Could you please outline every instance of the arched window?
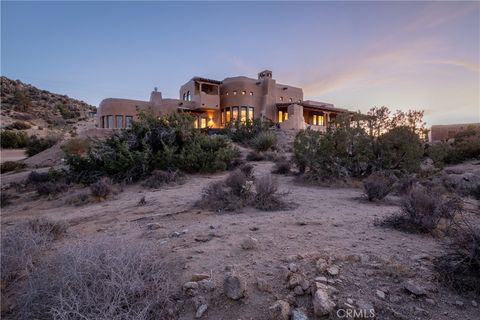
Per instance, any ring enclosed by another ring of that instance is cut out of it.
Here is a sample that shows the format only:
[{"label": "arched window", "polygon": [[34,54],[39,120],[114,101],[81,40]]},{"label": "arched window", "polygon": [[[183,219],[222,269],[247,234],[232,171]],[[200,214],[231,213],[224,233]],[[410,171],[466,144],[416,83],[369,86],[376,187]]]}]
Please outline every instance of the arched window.
[{"label": "arched window", "polygon": [[191,92],[189,91],[187,91],[187,101],[192,101],[192,99]]},{"label": "arched window", "polygon": [[183,93],[183,101],[187,100],[186,99],[186,95],[187,94]]}]

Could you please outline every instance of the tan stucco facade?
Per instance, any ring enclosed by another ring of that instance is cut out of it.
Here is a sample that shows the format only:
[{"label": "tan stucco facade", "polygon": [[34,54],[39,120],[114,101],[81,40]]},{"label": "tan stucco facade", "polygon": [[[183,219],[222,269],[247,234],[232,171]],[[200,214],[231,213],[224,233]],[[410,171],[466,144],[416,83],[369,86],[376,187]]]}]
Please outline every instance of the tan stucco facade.
[{"label": "tan stucco facade", "polygon": [[447,141],[455,137],[457,133],[468,129],[469,128],[474,128],[480,131],[480,123],[468,123],[464,124],[460,124],[438,125],[432,125],[431,129],[429,133],[430,137],[429,138],[430,142],[434,142]]},{"label": "tan stucco facade", "polygon": [[97,114],[98,120],[98,127],[111,129],[128,127],[141,111],[150,112],[157,116],[175,111],[182,111],[189,112],[195,116],[195,126],[202,128],[208,127],[213,128],[224,127],[228,122],[238,120],[243,122],[256,119],[267,119],[279,124],[282,129],[302,129],[308,127],[321,130],[326,127],[330,119],[340,113],[348,112],[348,110],[336,108],[331,104],[313,101],[304,101],[302,88],[277,83],[270,70],[266,70],[259,73],[257,79],[240,76],[227,78],[221,81],[197,77],[195,77],[180,87],[179,99],[164,99],[159,91],[155,89],[152,93],[149,101],[109,98],[102,101],[99,106]]}]

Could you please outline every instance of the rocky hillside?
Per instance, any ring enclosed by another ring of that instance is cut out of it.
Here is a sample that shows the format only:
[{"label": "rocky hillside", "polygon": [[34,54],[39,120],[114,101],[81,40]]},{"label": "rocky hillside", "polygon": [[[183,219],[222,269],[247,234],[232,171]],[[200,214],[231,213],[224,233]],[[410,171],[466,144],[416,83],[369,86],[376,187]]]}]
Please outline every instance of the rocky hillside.
[{"label": "rocky hillside", "polygon": [[42,135],[50,131],[65,132],[72,130],[79,121],[83,121],[89,119],[96,108],[82,101],[71,98],[66,95],[62,95],[39,89],[29,84],[26,84],[18,80],[14,80],[1,76],[1,127],[5,128],[19,121],[24,122],[36,129],[44,132],[36,132]]}]

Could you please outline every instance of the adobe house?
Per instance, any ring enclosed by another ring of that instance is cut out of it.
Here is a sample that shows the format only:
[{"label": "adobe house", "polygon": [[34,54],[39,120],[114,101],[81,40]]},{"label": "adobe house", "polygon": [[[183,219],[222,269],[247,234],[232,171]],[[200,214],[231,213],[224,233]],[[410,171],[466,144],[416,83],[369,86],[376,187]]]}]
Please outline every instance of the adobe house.
[{"label": "adobe house", "polygon": [[431,142],[436,142],[447,141],[455,137],[457,133],[472,128],[480,131],[480,123],[467,123],[465,124],[460,124],[438,125],[432,125],[429,134],[430,135],[429,140]]},{"label": "adobe house", "polygon": [[303,101],[303,89],[296,87],[277,83],[268,69],[259,73],[257,79],[240,76],[227,78],[221,81],[197,77],[195,77],[180,87],[179,99],[164,99],[156,87],[147,101],[112,98],[105,99],[100,103],[97,113],[98,127],[111,129],[128,128],[141,111],[150,112],[157,116],[175,111],[190,112],[195,118],[194,126],[198,128],[221,128],[233,121],[245,122],[249,120],[260,119],[268,119],[278,124],[283,129],[303,129],[309,127],[318,130],[325,130],[330,121],[339,114],[350,112],[345,109],[335,108],[332,104],[307,100]]}]

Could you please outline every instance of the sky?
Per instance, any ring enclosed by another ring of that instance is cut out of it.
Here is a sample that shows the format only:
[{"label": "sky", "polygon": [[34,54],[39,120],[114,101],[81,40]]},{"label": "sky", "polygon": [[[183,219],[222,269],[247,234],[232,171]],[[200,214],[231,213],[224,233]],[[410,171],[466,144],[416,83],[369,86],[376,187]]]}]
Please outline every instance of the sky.
[{"label": "sky", "polygon": [[277,82],[304,88],[304,98],[332,103],[338,107],[365,112],[373,106],[387,106],[393,110],[423,109],[428,125],[439,124],[480,122],[480,2],[117,2],[17,2],[1,1],[1,74],[56,93],[66,94],[97,106],[102,99],[111,97],[147,100],[154,87],[158,87],[164,98],[179,98],[179,87],[195,75],[220,80],[227,77],[242,75],[255,78],[258,72],[269,68]]}]

